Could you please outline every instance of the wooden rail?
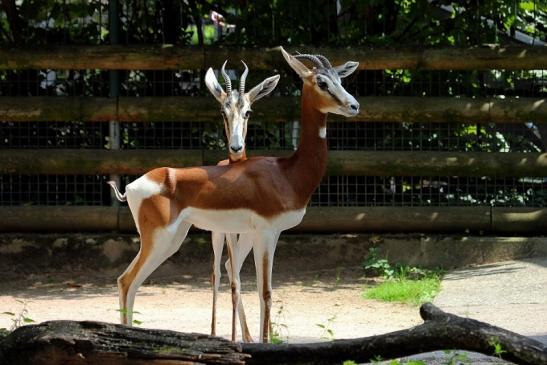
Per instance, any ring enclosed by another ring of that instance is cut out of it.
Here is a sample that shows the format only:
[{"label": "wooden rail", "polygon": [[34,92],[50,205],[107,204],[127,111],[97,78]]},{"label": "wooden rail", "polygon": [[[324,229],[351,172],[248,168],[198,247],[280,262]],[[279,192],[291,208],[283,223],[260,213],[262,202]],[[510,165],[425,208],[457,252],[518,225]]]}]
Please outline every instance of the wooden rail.
[{"label": "wooden rail", "polygon": [[[547,208],[513,208],[476,206],[478,207],[309,207],[302,223],[290,231],[296,232],[444,232],[467,233],[471,232],[517,234],[547,234]],[[63,232],[108,231],[136,232],[128,207],[64,206],[0,206],[0,232]]]},{"label": "wooden rail", "polygon": [[[0,121],[24,122],[29,121],[88,121],[103,122],[114,120],[125,122],[186,121],[220,121],[217,102],[211,97],[128,97],[112,98],[90,97],[0,97]],[[363,122],[460,122],[470,123],[483,122],[506,123],[520,123],[532,121],[536,123],[547,123],[547,98],[515,98],[505,99],[485,98],[423,97],[360,97],[361,111],[358,116],[348,119],[333,115],[329,115],[329,120],[337,120]],[[263,99],[254,108],[253,121],[262,121],[273,122],[299,120],[300,109],[298,98],[288,97],[271,97]]]},{"label": "wooden rail", "polygon": [[[511,153],[463,152],[397,151],[330,151],[327,169],[327,174],[333,176],[487,176],[541,177],[547,176],[547,153]],[[53,150],[11,149],[0,152],[0,174],[28,173],[37,174],[82,174],[87,175],[102,174],[139,175],[159,166],[180,167],[212,165],[227,157],[225,151],[179,150],[123,150],[119,151],[84,149],[59,149]],[[288,156],[292,151],[251,150],[248,155],[253,156],[267,155]]]},{"label": "wooden rail", "polygon": [[[102,69],[106,70],[117,69],[137,70],[182,69],[204,69],[211,66],[218,67],[228,58],[235,63],[241,59],[249,61],[253,69],[264,69],[271,70],[285,64],[280,52],[274,49],[238,48],[211,46],[201,48],[192,46],[178,47],[169,45],[151,46],[122,45],[116,46],[101,45],[103,46],[64,46],[41,48],[13,49],[0,49],[0,70],[19,69]],[[351,60],[360,61],[359,68],[364,70],[401,69],[455,70],[504,69],[547,69],[547,47],[483,45],[466,48],[412,49],[369,49],[357,47],[347,48],[311,48],[307,47],[287,48],[289,52],[319,53],[328,57],[334,65]]]}]

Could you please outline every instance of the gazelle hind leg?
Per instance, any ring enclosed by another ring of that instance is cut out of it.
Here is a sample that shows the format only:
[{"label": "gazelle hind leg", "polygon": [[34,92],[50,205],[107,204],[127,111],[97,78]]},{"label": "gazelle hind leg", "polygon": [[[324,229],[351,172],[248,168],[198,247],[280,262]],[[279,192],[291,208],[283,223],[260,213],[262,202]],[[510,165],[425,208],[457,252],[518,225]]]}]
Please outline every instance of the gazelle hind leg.
[{"label": "gazelle hind leg", "polygon": [[[238,260],[236,268],[237,280],[239,284],[239,288],[238,292],[241,293],[240,286],[241,282],[239,278],[240,272],[243,264],[253,246],[253,234],[251,233],[240,234],[237,245],[237,256],[236,254]],[[247,323],[244,309],[240,293],[239,297],[238,308],[238,312],[241,328],[242,334],[242,338],[244,342],[253,342]]]},{"label": "gazelle hind leg", "polygon": [[216,335],[216,310],[217,296],[220,284],[221,273],[220,268],[221,260],[225,237],[225,233],[212,232],[212,243],[214,255],[212,271],[211,277],[211,281],[213,292],[212,318],[211,325],[211,335],[214,336]]},{"label": "gazelle hind leg", "polygon": [[155,269],[169,257],[177,251],[186,236],[191,225],[183,222],[177,229],[175,233],[167,228],[162,228],[155,230],[151,230],[141,227],[141,247],[139,252],[135,258],[126,270],[118,279],[118,285],[120,301],[121,323],[131,327],[134,302],[137,289]]},{"label": "gazelle hind leg", "polygon": [[280,231],[265,230],[256,232],[253,248],[257,280],[257,285],[260,302],[260,341],[267,343],[269,339],[269,329],[271,321],[272,291],[272,285],[271,281],[273,262],[276,245],[279,237]]},{"label": "gazelle hind leg", "polygon": [[232,305],[232,329],[231,340],[235,342],[236,341],[237,333],[236,319],[239,301],[240,301],[239,284],[239,275],[237,275],[236,270],[238,262],[237,257],[237,248],[234,246],[237,241],[237,234],[227,234],[226,237],[228,256],[227,267],[229,275],[231,291]]}]

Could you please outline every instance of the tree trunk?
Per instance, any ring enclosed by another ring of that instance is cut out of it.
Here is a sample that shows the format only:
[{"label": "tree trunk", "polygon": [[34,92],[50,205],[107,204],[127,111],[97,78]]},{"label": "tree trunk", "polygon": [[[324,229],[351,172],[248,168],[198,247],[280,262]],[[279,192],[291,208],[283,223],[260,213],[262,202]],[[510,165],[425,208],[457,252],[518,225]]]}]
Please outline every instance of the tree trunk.
[{"label": "tree trunk", "polygon": [[131,328],[120,325],[96,322],[53,321],[17,329],[0,343],[0,363],[11,364],[102,364],[192,364],[197,363],[220,364],[335,364],[347,360],[366,362],[378,357],[390,359],[432,351],[450,349],[473,351],[493,356],[495,346],[502,350],[498,354],[501,358],[518,364],[535,365],[547,364],[547,346],[524,336],[478,321],[459,317],[442,311],[430,303],[426,303],[420,309],[424,324],[409,329],[376,336],[319,343],[274,345],[270,344],[235,344],[223,339],[206,335],[180,333],[171,331]]}]

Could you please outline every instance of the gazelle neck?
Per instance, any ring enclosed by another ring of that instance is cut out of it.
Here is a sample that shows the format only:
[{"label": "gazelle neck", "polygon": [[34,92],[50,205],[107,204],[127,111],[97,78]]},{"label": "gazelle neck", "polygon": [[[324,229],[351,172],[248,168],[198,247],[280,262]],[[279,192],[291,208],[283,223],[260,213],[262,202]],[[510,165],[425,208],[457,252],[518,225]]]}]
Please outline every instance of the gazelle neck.
[{"label": "gazelle neck", "polygon": [[318,186],[325,173],[327,164],[327,153],[328,151],[326,137],[324,133],[326,126],[326,121],[327,115],[321,112],[317,108],[318,102],[317,97],[314,93],[312,86],[305,82],[302,90],[301,105],[300,142],[297,150],[291,158],[292,172],[291,174],[294,178],[294,183],[301,187],[301,192],[308,195],[308,199]]}]

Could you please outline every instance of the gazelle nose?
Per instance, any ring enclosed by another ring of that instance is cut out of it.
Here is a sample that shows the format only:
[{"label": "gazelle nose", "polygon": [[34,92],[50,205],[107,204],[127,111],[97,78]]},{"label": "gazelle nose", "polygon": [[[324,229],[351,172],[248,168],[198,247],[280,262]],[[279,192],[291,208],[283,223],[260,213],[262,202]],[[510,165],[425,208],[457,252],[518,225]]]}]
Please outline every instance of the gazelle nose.
[{"label": "gazelle nose", "polygon": [[359,109],[359,104],[351,104],[350,106],[350,110],[351,109],[354,111],[358,111]]},{"label": "gazelle nose", "polygon": [[237,153],[238,152],[242,150],[243,146],[241,145],[231,145],[230,147],[232,151]]}]

